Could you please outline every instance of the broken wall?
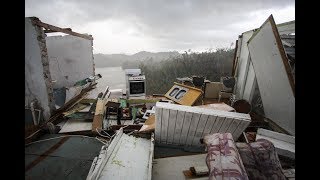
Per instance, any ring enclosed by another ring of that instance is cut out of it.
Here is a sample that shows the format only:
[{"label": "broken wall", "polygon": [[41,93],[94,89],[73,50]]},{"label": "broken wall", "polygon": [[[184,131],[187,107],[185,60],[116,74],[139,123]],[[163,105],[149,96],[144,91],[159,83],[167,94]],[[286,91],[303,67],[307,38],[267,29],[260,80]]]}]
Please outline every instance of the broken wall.
[{"label": "broken wall", "polygon": [[295,132],[295,90],[292,75],[290,71],[287,58],[277,29],[272,16],[270,16],[267,20],[248,42],[248,46],[250,53],[252,62],[256,73],[255,74],[261,95],[265,114],[266,116],[294,136]]},{"label": "broken wall", "polygon": [[78,81],[86,78],[95,74],[94,68],[92,40],[91,40],[69,35],[64,36],[52,36],[46,37],[46,43],[47,45],[51,76],[53,81],[54,81],[53,88],[57,88],[68,87],[72,86]]},{"label": "broken wall", "polygon": [[[290,87],[281,82],[277,82],[285,76],[278,74],[279,69],[275,70],[278,66],[270,67],[264,66],[260,69],[254,66],[252,53],[257,53],[253,50],[248,50],[248,39],[245,35],[253,36],[251,32],[259,32],[260,27],[257,29],[242,33],[242,36],[239,36],[237,53],[236,54],[237,61],[235,75],[237,79],[237,84],[234,92],[237,99],[244,99],[250,102],[255,111],[265,115],[277,123],[281,127],[293,134],[294,134],[294,102],[294,97],[286,97],[291,93],[285,93],[286,95],[278,96]],[[279,35],[295,33],[295,21],[288,22],[276,25]],[[266,37],[260,48],[262,48],[262,52],[273,52],[274,49],[278,49],[275,45],[269,48],[267,44],[268,40]],[[271,59],[268,54],[258,58],[256,56],[256,60],[261,60],[263,58],[269,57],[270,59],[258,63],[269,63],[276,58],[276,54],[273,54]],[[260,81],[260,85],[258,85],[257,77],[257,73],[262,74],[260,73],[266,72],[261,78],[265,79]],[[271,97],[264,97],[266,93],[270,94],[272,88],[278,88]],[[269,83],[268,88],[262,86]],[[269,77],[276,75],[273,79]],[[247,58],[240,58],[245,57]]]},{"label": "broken wall", "polygon": [[[238,47],[236,55],[236,57],[238,60],[236,65],[237,67],[235,74],[236,79],[237,77],[237,82],[235,88],[235,92],[237,99],[244,99],[250,102],[252,102],[252,101],[257,84],[255,83],[254,83],[256,78],[255,75],[254,69],[250,58],[250,55],[247,44],[248,41],[251,37],[253,33],[254,32],[260,28],[244,32],[239,38],[238,41]],[[291,21],[283,23],[277,25],[278,31],[280,35],[294,33],[295,31],[295,21]]]},{"label": "broken wall", "polygon": [[50,73],[49,70],[49,65],[45,40],[45,34],[41,28],[32,24],[32,18],[25,18],[25,106],[29,107],[31,102],[35,100],[37,101],[40,109],[42,109],[43,115],[45,120],[49,119],[51,111],[55,109],[53,96],[53,92]]}]

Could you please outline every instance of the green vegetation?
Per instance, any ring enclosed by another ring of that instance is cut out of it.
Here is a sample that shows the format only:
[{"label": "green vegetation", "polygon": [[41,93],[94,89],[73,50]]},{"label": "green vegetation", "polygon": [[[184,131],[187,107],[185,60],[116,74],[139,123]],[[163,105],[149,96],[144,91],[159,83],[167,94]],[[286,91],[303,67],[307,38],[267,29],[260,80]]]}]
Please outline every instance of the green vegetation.
[{"label": "green vegetation", "polygon": [[156,94],[163,94],[167,92],[172,86],[173,82],[177,82],[176,78],[181,77],[191,77],[192,75],[203,76],[207,79],[211,81],[220,81],[220,76],[230,76],[232,71],[232,65],[234,53],[234,49],[223,48],[218,50],[214,52],[190,53],[186,52],[180,56],[173,57],[171,60],[162,61],[158,62],[150,61],[145,61],[141,62],[139,67],[146,76],[147,82],[147,95]]}]

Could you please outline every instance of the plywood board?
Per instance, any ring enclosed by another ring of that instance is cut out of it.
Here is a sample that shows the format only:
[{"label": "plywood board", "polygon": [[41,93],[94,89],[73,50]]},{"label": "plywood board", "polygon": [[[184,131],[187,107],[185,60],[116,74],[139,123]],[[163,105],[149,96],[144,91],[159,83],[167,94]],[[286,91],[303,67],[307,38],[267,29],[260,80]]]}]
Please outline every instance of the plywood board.
[{"label": "plywood board", "polygon": [[293,135],[295,134],[295,101],[293,77],[289,69],[288,62],[276,27],[272,16],[270,16],[257,32],[252,37],[248,42],[248,46],[252,61],[264,108],[265,116]]}]

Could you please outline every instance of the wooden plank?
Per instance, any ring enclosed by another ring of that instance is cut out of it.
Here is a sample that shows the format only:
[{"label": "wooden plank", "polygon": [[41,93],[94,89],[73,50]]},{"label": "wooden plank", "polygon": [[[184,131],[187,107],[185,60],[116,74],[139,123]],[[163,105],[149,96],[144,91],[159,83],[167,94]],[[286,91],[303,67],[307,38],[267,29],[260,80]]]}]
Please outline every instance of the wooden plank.
[{"label": "wooden plank", "polygon": [[62,28],[55,26],[45,23],[41,22],[38,18],[32,18],[32,20],[34,24],[44,28],[48,30],[50,30],[64,33],[75,36],[90,40],[93,40],[93,37],[89,35],[82,34],[75,32],[69,30],[65,28]]},{"label": "wooden plank", "polygon": [[190,112],[186,112],[185,115],[183,124],[182,131],[180,139],[180,144],[184,145],[186,142],[190,126],[192,118],[192,115],[194,115]]},{"label": "wooden plank", "polygon": [[29,143],[30,142],[34,139],[35,138],[32,138],[37,136],[41,133],[41,129],[45,127],[48,122],[56,123],[60,123],[56,120],[60,120],[61,122],[62,113],[72,107],[78,102],[86,96],[89,91],[95,88],[94,86],[98,83],[94,83],[92,84],[91,84],[87,87],[81,90],[80,94],[79,94],[75,96],[61,107],[57,110],[51,115],[50,119],[45,122],[40,126],[37,126],[36,130],[32,134],[25,138],[25,143]]},{"label": "wooden plank", "polygon": [[219,117],[217,117],[216,121],[211,130],[210,134],[217,133],[218,133],[220,129],[222,124],[223,124],[225,117],[221,116]]},{"label": "wooden plank", "polygon": [[95,115],[105,114],[104,113],[106,108],[105,105],[106,105],[106,101],[102,99],[98,99],[96,106]]},{"label": "wooden plank", "polygon": [[160,143],[161,133],[162,117],[162,108],[156,108],[155,118],[156,118],[155,134],[155,141],[158,143]]},{"label": "wooden plank", "polygon": [[218,116],[215,116],[209,115],[207,122],[207,123],[203,132],[202,136],[204,136],[210,134],[211,130],[213,127],[216,121],[217,117]]},{"label": "wooden plank", "polygon": [[[60,31],[48,30],[44,30],[44,33],[53,33],[58,32]],[[70,28],[60,28],[64,30],[72,31],[72,29]]]},{"label": "wooden plank", "polygon": [[103,93],[102,98],[105,99],[103,98],[108,98],[110,96],[110,92],[108,97],[107,94],[109,91],[109,87],[108,85]]},{"label": "wooden plank", "polygon": [[103,129],[103,125],[104,113],[106,108],[105,107],[106,101],[103,99],[98,99],[97,101],[95,113],[94,118],[92,124],[92,130],[95,134],[96,133],[96,129]]},{"label": "wooden plank", "polygon": [[174,136],[173,144],[178,144],[176,145],[180,144],[180,139],[182,131],[183,126],[184,118],[186,112],[184,111],[178,111],[177,116],[176,122],[176,126]]},{"label": "wooden plank", "polygon": [[96,99],[89,99],[83,98],[85,99],[82,99],[79,103],[85,104],[88,103],[94,103],[98,100]]},{"label": "wooden plank", "polygon": [[67,116],[79,111],[80,111],[88,106],[89,105],[79,104],[81,103],[77,104],[70,110],[63,113],[64,116]]},{"label": "wooden plank", "polygon": [[169,117],[168,127],[168,131],[167,144],[172,144],[173,142],[175,129],[177,114],[177,110],[170,110]]},{"label": "wooden plank", "polygon": [[208,120],[209,115],[201,114],[198,125],[196,129],[196,130],[192,143],[192,145],[199,145],[201,144],[200,141],[201,138]]},{"label": "wooden plank", "polygon": [[162,112],[162,118],[161,123],[162,121],[161,130],[161,143],[166,143],[167,141],[168,126],[169,116],[169,109],[163,109]]},{"label": "wooden plank", "polygon": [[189,130],[187,137],[186,145],[192,145],[193,138],[195,135],[197,127],[198,126],[201,114],[195,113],[194,113],[192,117],[192,118]]},{"label": "wooden plank", "polygon": [[223,121],[223,125],[222,123],[221,127],[218,132],[221,133],[225,133],[233,119],[231,118],[225,118]]}]

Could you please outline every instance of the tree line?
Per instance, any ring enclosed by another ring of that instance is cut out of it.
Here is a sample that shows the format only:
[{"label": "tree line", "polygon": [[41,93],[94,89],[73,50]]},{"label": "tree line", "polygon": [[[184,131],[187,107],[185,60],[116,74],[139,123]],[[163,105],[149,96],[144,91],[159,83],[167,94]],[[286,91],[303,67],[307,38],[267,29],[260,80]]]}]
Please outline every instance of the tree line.
[{"label": "tree line", "polygon": [[141,61],[139,67],[146,76],[146,87],[148,95],[155,94],[164,94],[173,86],[173,82],[177,82],[177,78],[186,77],[190,77],[194,75],[199,76],[203,76],[207,79],[214,82],[220,81],[220,76],[231,76],[233,59],[234,55],[234,49],[226,48],[222,48],[215,51],[210,51],[198,53],[192,52],[185,52],[180,56],[172,57],[171,59],[158,62],[152,61]]}]

